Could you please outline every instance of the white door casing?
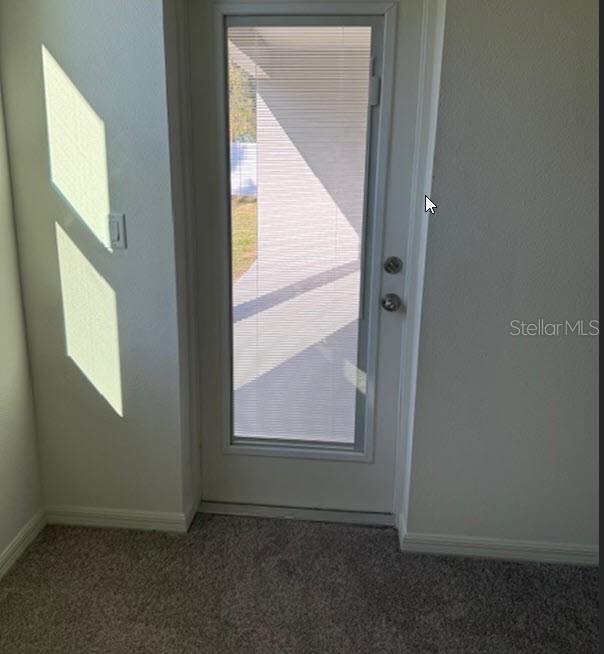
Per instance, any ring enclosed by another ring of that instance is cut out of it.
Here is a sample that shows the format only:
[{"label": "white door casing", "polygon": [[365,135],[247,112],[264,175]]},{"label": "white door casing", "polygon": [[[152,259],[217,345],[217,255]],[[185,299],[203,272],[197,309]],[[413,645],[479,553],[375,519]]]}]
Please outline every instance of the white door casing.
[{"label": "white door casing", "polygon": [[[201,386],[202,442],[202,495],[204,502],[290,507],[374,514],[377,522],[388,522],[383,517],[404,511],[408,470],[421,294],[426,231],[422,208],[412,192],[429,193],[438,83],[444,2],[416,2],[400,3],[408,21],[397,20],[397,2],[331,3],[219,3],[214,6],[213,36],[221,35],[226,15],[368,15],[384,17],[384,59],[377,154],[373,170],[376,174],[373,226],[382,219],[383,235],[371,261],[369,299],[379,336],[369,341],[376,349],[376,388],[373,420],[375,440],[367,439],[363,451],[347,455],[304,447],[294,453],[285,446],[268,451],[231,442],[230,379],[227,374],[231,340],[223,338],[229,329],[228,290],[230,283],[223,256],[228,233],[224,216],[228,208],[225,195],[218,190],[208,207],[209,191],[226,188],[226,154],[223,141],[208,139],[206,153],[200,155],[200,119],[208,126],[220,122],[225,106],[209,108],[207,94],[195,84],[212,76],[220,89],[222,66],[216,66],[216,59],[224,56],[224,44],[215,38],[213,51],[205,50],[205,56],[215,62],[196,77],[195,55],[204,50],[197,37],[191,40],[193,119],[198,131],[194,144],[197,182],[199,171],[206,170],[208,180],[212,179],[211,162],[220,160],[221,177],[196,188],[196,206],[204,234],[198,234],[200,312],[198,324],[202,351]],[[397,292],[406,303],[406,313],[381,315],[379,306],[380,293]],[[405,265],[404,275],[388,276],[381,271],[381,260],[390,255],[401,256]],[[193,38],[200,15],[208,16],[200,7],[191,11],[189,29]],[[393,100],[395,108],[406,107],[405,119],[390,120]],[[400,46],[401,29],[416,37]],[[412,58],[405,50],[415,45]],[[400,84],[407,84],[406,93],[401,93]],[[395,55],[396,32],[400,43]],[[200,212],[200,198],[207,211]],[[198,36],[205,29],[199,25]],[[403,173],[402,179],[391,179]]]}]

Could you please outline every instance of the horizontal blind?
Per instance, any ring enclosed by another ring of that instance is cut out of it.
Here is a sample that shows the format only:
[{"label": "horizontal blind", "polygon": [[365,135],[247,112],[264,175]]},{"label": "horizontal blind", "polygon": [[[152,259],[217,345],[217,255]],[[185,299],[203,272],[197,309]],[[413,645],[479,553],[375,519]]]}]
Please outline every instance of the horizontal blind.
[{"label": "horizontal blind", "polygon": [[371,57],[371,27],[363,26],[228,27],[229,117],[231,144],[232,217],[234,429],[236,436],[353,443],[357,392],[363,392],[363,374],[357,368],[360,263],[365,184],[369,76]]}]

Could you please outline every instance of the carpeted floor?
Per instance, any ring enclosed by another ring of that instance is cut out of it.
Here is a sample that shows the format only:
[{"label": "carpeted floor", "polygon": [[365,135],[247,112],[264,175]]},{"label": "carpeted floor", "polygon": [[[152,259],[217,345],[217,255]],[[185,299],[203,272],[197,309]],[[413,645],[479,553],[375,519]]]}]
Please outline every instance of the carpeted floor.
[{"label": "carpeted floor", "polygon": [[245,518],[198,516],[188,535],[48,526],[0,584],[0,653],[159,653],[332,654],[515,653],[580,654],[598,651],[598,569],[400,554],[394,530],[327,524]]}]

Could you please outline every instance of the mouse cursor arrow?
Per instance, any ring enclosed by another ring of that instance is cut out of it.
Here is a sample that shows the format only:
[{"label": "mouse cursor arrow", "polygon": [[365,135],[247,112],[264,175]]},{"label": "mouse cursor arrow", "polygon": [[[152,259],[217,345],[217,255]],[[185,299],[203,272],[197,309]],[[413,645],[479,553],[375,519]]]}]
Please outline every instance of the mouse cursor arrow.
[{"label": "mouse cursor arrow", "polygon": [[433,203],[427,195],[425,195],[425,212],[426,212],[430,211],[433,215],[435,212],[435,208],[436,210],[437,205]]}]

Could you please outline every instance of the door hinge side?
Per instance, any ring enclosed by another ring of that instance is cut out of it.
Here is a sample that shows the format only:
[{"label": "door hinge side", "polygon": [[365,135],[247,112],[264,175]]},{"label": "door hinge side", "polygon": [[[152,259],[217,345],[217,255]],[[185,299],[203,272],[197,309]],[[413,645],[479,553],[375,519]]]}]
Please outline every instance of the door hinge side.
[{"label": "door hinge side", "polygon": [[374,106],[378,105],[380,101],[381,79],[377,71],[378,64],[377,57],[373,56],[371,60],[371,65],[370,70],[371,74],[370,78],[369,95],[369,102],[370,106]]},{"label": "door hinge side", "polygon": [[373,75],[370,79],[370,92],[369,94],[370,106],[374,106],[379,105],[380,101],[381,82],[381,78],[377,75]]}]

